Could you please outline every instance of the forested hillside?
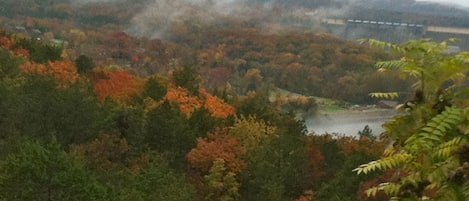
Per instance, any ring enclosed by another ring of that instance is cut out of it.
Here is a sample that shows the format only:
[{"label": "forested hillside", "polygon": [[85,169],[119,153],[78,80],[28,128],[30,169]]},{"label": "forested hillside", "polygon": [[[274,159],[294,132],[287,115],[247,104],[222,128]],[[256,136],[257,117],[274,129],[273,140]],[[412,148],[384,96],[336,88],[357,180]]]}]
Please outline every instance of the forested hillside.
[{"label": "forested hillside", "polygon": [[[371,40],[359,43],[338,38],[315,28],[304,28],[288,25],[295,19],[282,0],[271,6],[265,1],[245,1],[242,7],[233,7],[232,1],[137,1],[5,0],[0,2],[0,98],[0,200],[71,200],[258,201],[348,201],[400,199],[419,200],[467,200],[467,185],[468,101],[468,53],[447,54],[447,42],[420,40],[397,45]],[[384,133],[377,133],[366,127],[357,133],[328,134],[324,133],[310,134],[297,113],[315,115],[322,100],[333,100],[342,106],[374,104],[387,97],[401,102],[397,115],[386,122]],[[295,1],[293,7],[340,6],[326,1]]]},{"label": "forested hillside", "polygon": [[[218,96],[209,93],[203,80],[192,67],[174,67],[169,75],[154,74],[141,77],[134,74],[128,69],[116,66],[98,67],[88,56],[80,56],[75,61],[64,58],[60,48],[32,39],[23,38],[19,35],[2,33],[0,39],[1,43],[1,75],[0,90],[2,97],[0,104],[2,114],[0,119],[1,139],[0,198],[7,200],[205,200],[282,200],[306,199],[314,191],[319,200],[329,200],[328,191],[340,188],[344,197],[354,199],[358,197],[360,181],[365,181],[369,176],[356,176],[350,170],[359,164],[377,158],[383,147],[383,143],[366,137],[360,138],[306,135],[305,126],[293,116],[282,112],[279,104],[308,104],[308,99],[290,99],[287,103],[270,102],[266,93],[261,90],[253,90],[243,95],[232,94],[220,91]],[[253,70],[245,72],[255,81],[259,75]],[[352,179],[342,186],[335,185],[343,179]]]}]

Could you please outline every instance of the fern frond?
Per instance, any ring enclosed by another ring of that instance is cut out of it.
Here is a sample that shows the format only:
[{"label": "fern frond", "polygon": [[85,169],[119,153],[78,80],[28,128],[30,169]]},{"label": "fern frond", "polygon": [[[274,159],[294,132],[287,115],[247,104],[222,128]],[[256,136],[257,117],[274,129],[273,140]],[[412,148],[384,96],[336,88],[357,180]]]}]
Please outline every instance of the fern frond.
[{"label": "fern frond", "polygon": [[408,138],[405,142],[406,146],[407,144],[411,150],[420,151],[423,149],[430,149],[437,146],[442,143],[444,143],[444,138],[448,131],[456,129],[459,124],[466,118],[462,109],[451,107],[447,107],[442,113],[434,117],[422,128],[421,128],[419,133]]},{"label": "fern frond", "polygon": [[375,93],[370,93],[369,96],[375,98],[390,99],[394,99],[399,97],[399,94],[396,92],[377,92]]},{"label": "fern frond", "polygon": [[465,200],[469,200],[469,181],[467,181],[462,185],[461,189],[462,187],[462,190]]},{"label": "fern frond", "polygon": [[451,185],[446,185],[439,189],[437,200],[440,201],[466,201],[467,199],[467,198],[465,195],[467,191],[463,192],[460,191],[463,190],[459,188]]},{"label": "fern frond", "polygon": [[406,50],[398,45],[391,43],[378,40],[374,39],[366,38],[368,39],[360,39],[357,41],[361,44],[367,44],[368,46],[383,49],[390,50],[390,51],[402,54],[406,52]]},{"label": "fern frond", "polygon": [[391,70],[395,70],[402,69],[402,67],[406,65],[406,62],[405,62],[401,60],[392,60],[390,61],[385,61],[377,62],[375,65],[376,68],[378,68],[378,71]]},{"label": "fern frond", "polygon": [[467,64],[469,63],[469,52],[463,52],[461,53],[460,53],[456,55],[455,55],[454,59],[455,57],[455,59],[458,63]]},{"label": "fern frond", "polygon": [[374,39],[367,38],[365,39],[360,39],[357,41],[361,44],[366,44],[372,47],[374,47],[378,48],[383,49],[390,46],[391,44],[387,42],[382,41]]},{"label": "fern frond", "polygon": [[374,161],[368,162],[370,163],[360,165],[359,167],[354,169],[353,171],[357,172],[357,174],[361,174],[362,173],[367,174],[374,171],[378,170],[382,170],[395,168],[407,163],[411,160],[412,156],[412,155],[409,154],[404,152],[403,153],[399,153]]},{"label": "fern frond", "polygon": [[390,148],[386,148],[383,153],[383,156],[390,156],[396,153],[397,149],[396,151],[393,147],[388,147]]},{"label": "fern frond", "polygon": [[401,186],[400,184],[392,183],[382,183],[377,186],[371,188],[365,191],[365,192],[368,197],[373,196],[374,198],[379,191],[383,191],[386,195],[394,196],[398,193]]},{"label": "fern frond", "polygon": [[468,143],[467,142],[467,140],[466,140],[461,137],[456,137],[451,140],[439,145],[435,150],[433,154],[433,157],[439,159],[445,159],[453,155],[454,151],[464,144]]}]

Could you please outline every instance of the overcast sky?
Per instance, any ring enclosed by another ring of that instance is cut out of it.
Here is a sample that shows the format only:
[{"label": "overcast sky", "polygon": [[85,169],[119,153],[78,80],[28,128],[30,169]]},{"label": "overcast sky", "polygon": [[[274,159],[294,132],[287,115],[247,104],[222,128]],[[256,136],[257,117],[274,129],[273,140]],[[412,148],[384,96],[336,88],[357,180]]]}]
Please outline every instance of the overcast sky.
[{"label": "overcast sky", "polygon": [[438,2],[452,4],[456,4],[464,7],[469,8],[469,0],[416,0],[419,1],[425,1]]}]

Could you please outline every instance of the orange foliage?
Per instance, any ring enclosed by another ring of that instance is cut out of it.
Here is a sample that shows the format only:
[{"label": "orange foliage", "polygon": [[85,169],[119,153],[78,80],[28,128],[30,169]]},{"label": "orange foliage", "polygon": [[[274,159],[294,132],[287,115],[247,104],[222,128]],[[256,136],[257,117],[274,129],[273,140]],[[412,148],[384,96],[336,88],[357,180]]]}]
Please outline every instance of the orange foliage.
[{"label": "orange foliage", "polygon": [[34,73],[44,75],[49,75],[55,77],[58,81],[61,87],[71,83],[75,83],[79,76],[74,63],[70,61],[54,61],[52,62],[50,61],[45,64],[41,64],[33,62],[26,62],[20,66],[21,71],[28,73]]},{"label": "orange foliage", "polygon": [[203,107],[207,109],[213,117],[222,118],[226,118],[231,115],[235,113],[235,108],[228,104],[224,103],[224,101],[219,98],[214,96],[209,93],[203,88],[199,89],[199,96],[190,95],[189,91],[184,88],[179,87],[175,88],[170,88],[166,94],[165,99],[173,103],[177,103],[181,111],[189,117],[193,111],[201,107]]},{"label": "orange foliage", "polygon": [[213,117],[222,118],[226,118],[231,115],[235,113],[235,108],[232,106],[225,103],[224,102],[224,101],[217,97],[210,94],[204,89],[200,89],[199,92],[201,95],[205,100],[204,107],[207,108]]},{"label": "orange foliage", "polygon": [[242,155],[247,151],[241,145],[238,139],[228,134],[228,129],[224,128],[208,134],[208,139],[204,139],[200,138],[197,139],[197,146],[189,152],[186,156],[190,167],[203,173],[207,173],[215,160],[220,159],[224,160],[228,172],[239,173],[244,169],[246,165],[245,161],[241,159]]},{"label": "orange foliage", "polygon": [[303,195],[293,201],[311,201],[313,195],[313,191],[309,190],[308,190],[306,191],[305,191]]},{"label": "orange foliage", "polygon": [[19,56],[29,56],[29,51],[25,49],[21,48],[17,48],[13,49],[12,46],[13,42],[8,37],[4,36],[3,36],[1,37],[0,38],[0,47],[3,47],[11,51],[16,55]]},{"label": "orange foliage", "polygon": [[104,100],[106,97],[110,97],[115,100],[119,102],[124,103],[130,101],[132,96],[138,94],[141,90],[144,83],[143,81],[132,74],[126,70],[116,70],[109,72],[105,72],[107,78],[98,80],[94,87],[95,92],[100,100]]},{"label": "orange foliage", "polygon": [[171,102],[176,103],[177,103],[181,111],[188,116],[196,109],[200,108],[202,106],[202,102],[201,101],[198,97],[190,95],[189,91],[184,88],[179,87],[175,88],[168,89],[165,99]]}]

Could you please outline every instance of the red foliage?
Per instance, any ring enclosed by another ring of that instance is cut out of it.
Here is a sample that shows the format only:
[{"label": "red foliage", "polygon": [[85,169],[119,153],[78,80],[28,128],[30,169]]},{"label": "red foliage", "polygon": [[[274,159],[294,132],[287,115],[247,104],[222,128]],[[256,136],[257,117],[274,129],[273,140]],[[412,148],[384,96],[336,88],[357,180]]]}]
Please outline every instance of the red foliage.
[{"label": "red foliage", "polygon": [[0,39],[0,47],[3,47],[11,51],[16,55],[20,56],[24,56],[28,57],[29,55],[29,51],[25,49],[21,48],[17,48],[13,49],[12,46],[13,42],[7,37],[5,36],[1,36]]},{"label": "red foliage", "polygon": [[308,158],[307,165],[307,174],[308,180],[313,188],[318,188],[323,181],[322,180],[326,173],[323,169],[321,165],[321,161],[325,158],[324,157],[320,150],[314,145],[308,145],[307,148],[307,154]]},{"label": "red foliage", "polygon": [[10,49],[12,43],[10,39],[4,36],[3,36],[1,37],[0,38],[0,47],[6,47],[4,48]]},{"label": "red foliage", "polygon": [[21,48],[17,48],[13,50],[13,53],[16,55],[20,56],[29,57],[30,55],[28,50]]},{"label": "red foliage", "polygon": [[372,140],[369,138],[365,136],[357,138],[348,136],[349,137],[342,137],[338,139],[337,143],[342,150],[344,154],[348,155],[354,152],[362,152],[375,155],[378,156],[382,153],[383,153],[385,146],[385,142],[383,141],[378,141]]}]

